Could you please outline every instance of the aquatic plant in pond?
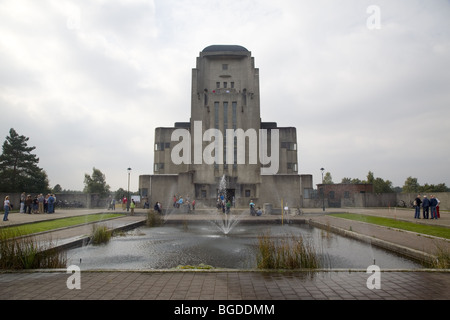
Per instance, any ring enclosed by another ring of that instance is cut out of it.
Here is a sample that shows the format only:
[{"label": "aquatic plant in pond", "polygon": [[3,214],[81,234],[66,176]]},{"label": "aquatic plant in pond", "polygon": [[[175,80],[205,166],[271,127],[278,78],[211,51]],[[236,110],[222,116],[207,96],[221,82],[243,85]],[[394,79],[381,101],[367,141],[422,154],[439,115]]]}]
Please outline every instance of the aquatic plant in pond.
[{"label": "aquatic plant in pond", "polygon": [[66,268],[67,257],[66,252],[53,248],[51,245],[42,246],[34,237],[24,237],[15,230],[10,230],[2,228],[0,230],[0,269],[8,269],[12,270],[29,269],[56,268]]},{"label": "aquatic plant in pond", "polygon": [[305,240],[302,235],[293,235],[290,237],[272,237],[267,232],[258,237],[257,268],[261,269],[316,269],[321,267],[321,264],[319,256],[314,247],[310,242]]},{"label": "aquatic plant in pond", "polygon": [[104,244],[109,242],[111,238],[111,232],[106,226],[102,225],[93,225],[91,238],[91,243],[94,245]]}]

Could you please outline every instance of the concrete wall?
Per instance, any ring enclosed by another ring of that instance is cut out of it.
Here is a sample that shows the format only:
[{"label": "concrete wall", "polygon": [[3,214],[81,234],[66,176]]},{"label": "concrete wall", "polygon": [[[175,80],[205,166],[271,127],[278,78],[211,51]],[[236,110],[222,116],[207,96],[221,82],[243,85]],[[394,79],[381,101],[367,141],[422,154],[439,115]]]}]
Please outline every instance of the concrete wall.
[{"label": "concrete wall", "polygon": [[[57,202],[63,201],[69,205],[66,207],[83,208],[87,208],[106,207],[106,199],[101,199],[98,194],[74,193],[59,193],[55,194]],[[0,199],[2,203],[1,210],[3,210],[3,203],[5,196],[9,195],[10,201],[13,205],[13,209],[20,209],[20,193],[0,193]],[[31,194],[32,198],[38,194]]]},{"label": "concrete wall", "polygon": [[268,175],[266,176],[261,176],[260,196],[258,200],[260,201],[261,205],[265,203],[271,203],[274,208],[281,207],[281,200],[283,200],[284,205],[288,205],[290,207],[301,207],[301,181],[299,175]]},{"label": "concrete wall", "polygon": [[[417,195],[414,193],[383,193],[379,194],[373,193],[356,193],[347,199],[341,199],[341,207],[392,207],[401,206],[404,202],[407,207],[411,207],[413,202]],[[440,210],[450,210],[450,191],[445,193],[433,193],[440,201]],[[302,208],[321,208],[323,205],[323,199],[320,197],[313,199],[303,199]],[[329,207],[327,198],[325,198],[325,208]],[[427,194],[428,198],[431,194]]]}]

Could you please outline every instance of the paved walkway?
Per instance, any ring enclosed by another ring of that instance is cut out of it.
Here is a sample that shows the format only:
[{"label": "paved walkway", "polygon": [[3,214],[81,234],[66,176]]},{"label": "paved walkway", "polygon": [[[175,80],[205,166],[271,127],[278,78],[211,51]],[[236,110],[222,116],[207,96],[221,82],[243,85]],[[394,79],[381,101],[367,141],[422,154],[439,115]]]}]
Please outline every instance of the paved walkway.
[{"label": "paved walkway", "polygon": [[[68,274],[65,270],[39,270],[30,272],[0,272],[0,299],[26,300],[30,299],[51,300],[100,300],[104,299],[139,300],[144,299],[181,300],[305,300],[330,299],[334,300],[379,299],[407,300],[450,299],[450,271],[414,270],[407,271],[381,270],[381,273],[369,274],[364,270],[328,270],[313,272],[306,271],[286,272],[272,272],[240,270],[188,271],[157,270],[129,271],[82,271],[79,275],[81,289],[69,289],[67,283],[69,278],[77,275]],[[449,246],[448,240],[425,237],[412,233],[388,229],[326,216],[319,210],[308,210],[304,215],[284,217],[283,222],[304,219],[351,233],[347,236],[366,237],[372,241],[378,240],[396,247],[403,247],[410,251],[434,254],[432,244],[438,243],[448,250]],[[98,213],[98,210],[58,210],[56,214],[33,215],[11,214],[8,222],[2,222],[0,226],[78,215]],[[89,225],[38,235],[44,239],[57,239],[58,244],[74,241],[89,234],[93,227]],[[366,209],[336,209],[332,212],[347,211],[393,217],[413,221],[411,210]],[[103,222],[112,228],[124,227],[134,223],[141,223],[145,218],[142,211],[137,210],[137,214]],[[199,211],[194,215],[173,214],[166,218],[171,220],[201,219],[208,216]],[[441,219],[436,221],[417,220],[414,222],[450,226],[450,213],[441,213]],[[381,289],[369,289],[367,283],[370,277],[379,275]],[[280,216],[249,217],[245,220],[267,219],[272,220],[279,220]],[[332,209],[327,209],[326,213],[330,213]]]}]

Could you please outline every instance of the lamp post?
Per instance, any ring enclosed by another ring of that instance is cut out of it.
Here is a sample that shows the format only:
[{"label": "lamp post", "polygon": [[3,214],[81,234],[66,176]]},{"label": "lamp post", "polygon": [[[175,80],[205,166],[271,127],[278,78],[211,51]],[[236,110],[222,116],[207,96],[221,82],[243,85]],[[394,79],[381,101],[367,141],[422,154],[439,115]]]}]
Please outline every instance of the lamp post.
[{"label": "lamp post", "polygon": [[324,188],[324,178],[323,174],[325,169],[323,168],[319,169],[321,170],[322,176],[322,190],[323,206],[323,211],[325,211],[325,204],[324,197],[325,199]]},{"label": "lamp post", "polygon": [[130,173],[132,169],[129,167],[128,169],[127,167],[128,175],[128,189],[127,194],[128,192],[127,199],[127,212],[129,211],[130,205],[130,193],[129,188],[130,190]]}]

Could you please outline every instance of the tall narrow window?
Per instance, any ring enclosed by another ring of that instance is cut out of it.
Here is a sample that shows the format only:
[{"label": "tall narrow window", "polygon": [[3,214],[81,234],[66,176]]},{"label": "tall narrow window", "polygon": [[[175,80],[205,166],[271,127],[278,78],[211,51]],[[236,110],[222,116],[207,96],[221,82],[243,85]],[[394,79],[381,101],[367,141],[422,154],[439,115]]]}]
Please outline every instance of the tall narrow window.
[{"label": "tall narrow window", "polygon": [[219,102],[215,102],[214,104],[215,110],[215,128],[218,129],[219,129]]},{"label": "tall narrow window", "polygon": [[[232,126],[235,131],[237,128],[237,102],[232,102]],[[234,142],[234,151],[233,149],[234,154],[234,158],[233,167],[236,168],[237,166],[237,140],[235,137]]]},{"label": "tall narrow window", "polygon": [[[215,129],[219,129],[219,102],[215,102],[214,104],[215,112]],[[217,160],[217,158],[215,158],[216,160],[214,164],[214,168],[217,170],[219,167]],[[217,141],[215,141],[215,147],[217,151]]]},{"label": "tall narrow window", "polygon": [[236,129],[237,127],[237,102],[232,102],[232,123],[233,129]]},{"label": "tall narrow window", "polygon": [[227,147],[226,133],[225,135],[227,128],[228,130],[228,102],[223,102],[223,113],[224,125],[223,129],[224,135],[223,156],[224,163],[226,163],[226,145]]},{"label": "tall narrow window", "polygon": [[224,120],[224,132],[228,127],[228,102],[223,102],[223,106]]}]

